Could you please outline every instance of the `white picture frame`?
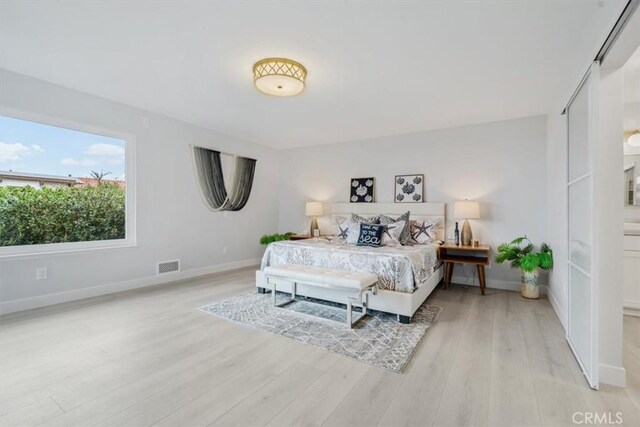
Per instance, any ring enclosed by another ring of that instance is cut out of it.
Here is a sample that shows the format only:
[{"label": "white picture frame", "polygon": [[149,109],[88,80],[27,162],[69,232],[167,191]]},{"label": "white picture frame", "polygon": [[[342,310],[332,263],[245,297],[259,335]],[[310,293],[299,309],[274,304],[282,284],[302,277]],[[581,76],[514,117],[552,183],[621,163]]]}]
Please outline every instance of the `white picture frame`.
[{"label": "white picture frame", "polygon": [[396,175],[394,179],[394,203],[421,203],[425,202],[424,193],[424,174],[408,174],[406,175]]}]

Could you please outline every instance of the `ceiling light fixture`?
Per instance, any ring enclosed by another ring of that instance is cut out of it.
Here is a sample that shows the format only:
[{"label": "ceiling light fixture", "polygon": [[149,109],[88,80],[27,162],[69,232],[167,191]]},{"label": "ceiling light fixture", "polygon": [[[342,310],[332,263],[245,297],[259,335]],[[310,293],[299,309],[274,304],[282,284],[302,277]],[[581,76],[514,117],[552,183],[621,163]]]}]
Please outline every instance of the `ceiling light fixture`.
[{"label": "ceiling light fixture", "polygon": [[255,63],[253,67],[254,84],[258,90],[268,95],[281,96],[291,96],[301,93],[305,88],[305,84],[307,73],[306,68],[301,64],[295,61],[284,58],[265,58]]},{"label": "ceiling light fixture", "polygon": [[628,136],[627,143],[631,146],[636,147],[640,147],[640,130],[635,130],[637,131],[632,132],[629,137]]}]

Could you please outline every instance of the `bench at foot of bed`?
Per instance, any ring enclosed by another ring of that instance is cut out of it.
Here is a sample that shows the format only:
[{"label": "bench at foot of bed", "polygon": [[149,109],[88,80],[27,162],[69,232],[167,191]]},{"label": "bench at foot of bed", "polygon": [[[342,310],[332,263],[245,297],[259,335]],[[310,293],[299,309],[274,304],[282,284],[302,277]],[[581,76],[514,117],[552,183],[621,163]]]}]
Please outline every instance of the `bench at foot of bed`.
[{"label": "bench at foot of bed", "polygon": [[[347,271],[318,267],[288,264],[265,267],[264,271],[267,284],[271,284],[274,306],[281,307],[295,301],[298,284],[303,284],[309,286],[336,290],[345,293],[344,300],[347,306],[347,317],[346,322],[348,327],[352,328],[356,322],[366,316],[367,310],[369,293],[376,294],[377,277],[371,273]],[[277,303],[276,294],[278,279],[291,283],[291,300],[283,303]],[[353,306],[361,307],[361,315],[355,320],[353,316]]]},{"label": "bench at foot of bed", "polygon": [[[409,293],[378,289],[376,295],[370,294],[367,309],[388,313],[394,315],[399,323],[410,323],[413,315],[436,287],[443,277],[443,267],[439,266],[430,277],[421,283],[413,293]],[[344,304],[344,292],[305,285],[300,283],[296,290],[297,295]],[[256,289],[258,293],[266,293],[271,291],[271,285],[267,281],[264,271],[258,270],[256,274]],[[277,290],[289,293],[293,290],[290,281],[282,280],[277,285]]]},{"label": "bench at foot of bed", "polygon": [[[397,315],[397,321],[403,324],[410,324],[411,322],[411,316]],[[263,287],[257,287],[257,292],[261,294],[266,294],[271,292],[272,291],[268,289]]]}]

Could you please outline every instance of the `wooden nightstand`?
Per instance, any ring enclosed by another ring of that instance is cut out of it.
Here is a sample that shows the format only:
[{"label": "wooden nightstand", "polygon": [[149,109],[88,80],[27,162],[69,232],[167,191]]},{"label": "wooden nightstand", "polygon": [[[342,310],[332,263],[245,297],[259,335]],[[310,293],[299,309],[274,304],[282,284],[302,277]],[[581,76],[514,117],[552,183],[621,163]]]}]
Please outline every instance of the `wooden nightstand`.
[{"label": "wooden nightstand", "polygon": [[295,241],[296,240],[302,240],[309,239],[313,236],[308,235],[298,234],[294,234],[289,237],[289,240]]},{"label": "wooden nightstand", "polygon": [[452,277],[455,263],[464,264],[476,265],[480,286],[481,294],[484,295],[486,283],[485,276],[485,266],[490,265],[491,251],[490,246],[485,245],[481,245],[477,247],[467,246],[458,246],[446,243],[439,247],[438,256],[440,260],[444,263],[444,283],[445,289],[447,289]]},{"label": "wooden nightstand", "polygon": [[[294,234],[290,236],[289,240],[295,241],[296,240],[303,240],[313,238],[314,236],[307,235],[301,234]],[[318,237],[325,237],[323,238],[330,237],[326,235],[322,235]]]}]

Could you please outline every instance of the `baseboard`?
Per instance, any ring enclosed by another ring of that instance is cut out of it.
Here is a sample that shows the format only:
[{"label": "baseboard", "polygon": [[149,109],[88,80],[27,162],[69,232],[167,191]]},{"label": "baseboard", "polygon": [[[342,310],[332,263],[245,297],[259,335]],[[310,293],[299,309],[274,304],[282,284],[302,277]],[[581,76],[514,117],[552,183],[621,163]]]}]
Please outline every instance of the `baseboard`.
[{"label": "baseboard", "polygon": [[161,275],[140,278],[119,282],[74,290],[70,291],[27,298],[9,301],[0,303],[0,314],[7,314],[42,307],[94,297],[116,293],[139,288],[148,287],[218,273],[259,265],[261,260],[259,258],[255,258],[183,271]]},{"label": "baseboard", "polygon": [[626,387],[626,371],[624,367],[617,367],[604,364],[599,364],[599,382],[610,385],[621,387]]},{"label": "baseboard", "polygon": [[623,303],[623,314],[636,317],[640,317],[640,301],[634,300],[624,300]]},{"label": "baseboard", "polygon": [[[504,280],[487,279],[486,284],[488,288],[498,289],[502,290],[519,291],[521,286],[520,282],[516,282]],[[455,284],[460,284],[468,286],[480,286],[476,277],[458,276],[454,275],[450,281]]]},{"label": "baseboard", "polygon": [[628,308],[624,307],[626,308],[623,308],[623,315],[631,316],[636,317],[640,317],[640,310],[636,309]]},{"label": "baseboard", "polygon": [[567,328],[567,317],[566,313],[562,308],[554,293],[550,290],[548,286],[544,286],[548,299],[556,315],[560,321],[566,332]]}]

